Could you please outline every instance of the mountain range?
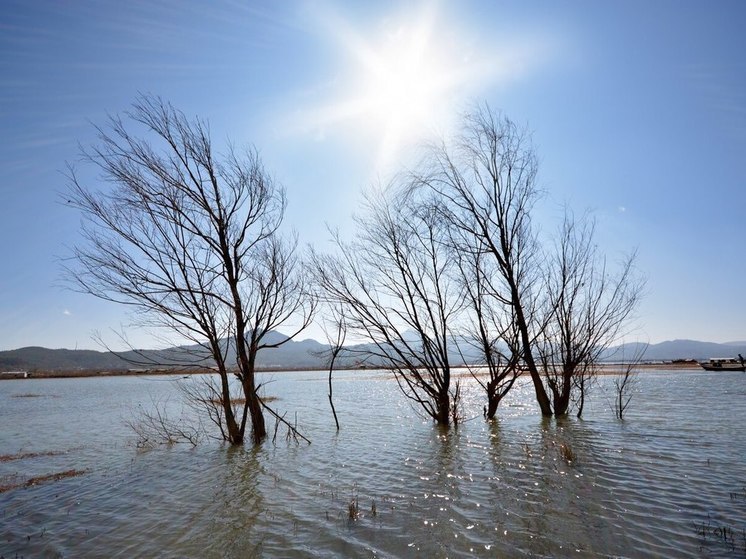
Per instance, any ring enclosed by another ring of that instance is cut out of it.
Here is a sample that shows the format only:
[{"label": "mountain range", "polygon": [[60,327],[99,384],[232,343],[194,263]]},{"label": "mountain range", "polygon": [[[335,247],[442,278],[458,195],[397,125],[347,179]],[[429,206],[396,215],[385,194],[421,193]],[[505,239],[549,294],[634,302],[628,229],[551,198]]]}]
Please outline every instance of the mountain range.
[{"label": "mountain range", "polygon": [[[195,353],[195,346],[181,346],[160,350],[131,351],[120,353],[86,350],[52,349],[40,347],[28,347],[0,352],[0,371],[67,370],[117,370],[153,368],[179,363],[183,365],[209,365],[209,362]],[[652,344],[635,343],[611,348],[603,355],[607,361],[619,361],[631,359],[644,349],[644,361],[666,361],[692,359],[701,360],[713,357],[734,357],[740,354],[746,355],[746,342],[713,343],[690,340],[675,340]],[[329,346],[312,339],[298,340],[289,340],[282,334],[271,331],[268,335],[271,343],[286,341],[279,348],[262,350],[258,355],[257,366],[261,369],[291,370],[323,368],[328,365],[325,353]],[[473,351],[464,349],[464,360],[476,363],[477,358]],[[359,365],[359,359],[348,357],[340,366],[353,367]],[[365,345],[353,346],[358,354],[365,351]],[[452,362],[457,363],[463,361],[459,355],[452,355]]]}]

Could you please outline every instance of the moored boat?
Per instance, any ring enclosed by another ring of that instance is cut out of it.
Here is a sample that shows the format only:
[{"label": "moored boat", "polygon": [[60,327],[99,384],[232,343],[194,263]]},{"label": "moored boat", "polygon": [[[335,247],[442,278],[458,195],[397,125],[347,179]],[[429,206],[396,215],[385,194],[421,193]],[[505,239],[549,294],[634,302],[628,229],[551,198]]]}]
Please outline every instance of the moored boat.
[{"label": "moored boat", "polygon": [[712,371],[746,371],[746,363],[742,355],[740,353],[737,358],[712,358],[708,361],[699,363],[705,370]]}]

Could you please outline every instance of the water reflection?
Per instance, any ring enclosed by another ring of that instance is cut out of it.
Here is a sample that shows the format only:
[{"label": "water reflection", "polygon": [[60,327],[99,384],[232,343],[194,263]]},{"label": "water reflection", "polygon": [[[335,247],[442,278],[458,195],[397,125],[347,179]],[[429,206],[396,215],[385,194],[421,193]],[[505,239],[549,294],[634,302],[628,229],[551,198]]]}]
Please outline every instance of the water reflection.
[{"label": "water reflection", "polygon": [[224,463],[217,463],[213,466],[218,474],[217,480],[209,510],[198,515],[209,519],[201,536],[190,535],[189,542],[209,542],[209,546],[203,546],[203,550],[209,554],[222,557],[260,557],[262,550],[262,532],[259,525],[260,516],[269,514],[261,490],[261,485],[265,478],[261,457],[262,449],[228,447],[218,455],[224,457]]}]

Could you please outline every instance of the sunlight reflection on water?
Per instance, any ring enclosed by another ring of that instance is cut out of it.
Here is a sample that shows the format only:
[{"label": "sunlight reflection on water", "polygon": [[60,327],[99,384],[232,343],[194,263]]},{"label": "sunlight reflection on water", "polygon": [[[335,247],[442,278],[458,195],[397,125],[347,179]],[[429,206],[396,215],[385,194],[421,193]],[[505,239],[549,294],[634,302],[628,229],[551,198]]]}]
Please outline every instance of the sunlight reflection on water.
[{"label": "sunlight reflection on water", "polygon": [[[324,373],[273,374],[266,393],[280,397],[274,405],[297,416],[299,425],[314,444],[270,443],[258,448],[231,449],[217,443],[138,452],[124,421],[134,410],[170,395],[172,409],[179,409],[178,393],[169,379],[132,377],[3,381],[0,385],[1,453],[67,451],[57,455],[0,462],[0,479],[21,479],[74,468],[88,471],[83,476],[0,493],[0,556],[92,557],[166,556],[171,557],[472,557],[523,556],[536,557],[679,556],[742,557],[746,555],[746,429],[746,378],[742,373],[646,372],[624,423],[612,417],[602,378],[584,419],[545,420],[538,415],[530,386],[524,383],[500,406],[499,421],[487,423],[481,418],[482,398],[474,382],[464,382],[465,423],[447,432],[420,418],[383,374],[338,373],[333,390],[342,429],[336,434],[326,398]],[[358,503],[358,519],[350,519],[350,501]]]}]

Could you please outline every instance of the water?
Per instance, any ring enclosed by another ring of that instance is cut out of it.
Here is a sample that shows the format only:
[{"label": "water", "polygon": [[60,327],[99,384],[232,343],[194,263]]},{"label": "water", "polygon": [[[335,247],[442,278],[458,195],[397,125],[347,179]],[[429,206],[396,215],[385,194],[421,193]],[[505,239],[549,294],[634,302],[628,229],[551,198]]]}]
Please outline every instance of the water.
[{"label": "water", "polygon": [[[294,420],[313,444],[287,442],[281,428],[276,441],[257,448],[229,448],[217,442],[139,450],[125,420],[138,410],[166,400],[171,414],[182,411],[178,391],[169,377],[123,377],[0,381],[0,455],[30,452],[57,454],[0,462],[0,484],[73,469],[86,471],[83,475],[0,493],[0,557],[695,557],[746,557],[746,377],[743,373],[645,372],[639,378],[639,387],[623,423],[613,417],[608,376],[594,389],[585,419],[545,420],[537,412],[531,387],[524,383],[500,406],[498,422],[486,423],[481,417],[482,397],[474,381],[464,381],[464,421],[457,430],[443,431],[418,416],[384,373],[337,373],[333,390],[342,429],[337,434],[328,405],[324,373],[270,374],[267,394],[280,397],[273,405]],[[358,503],[358,518],[350,520],[350,501]]]}]

